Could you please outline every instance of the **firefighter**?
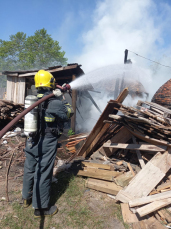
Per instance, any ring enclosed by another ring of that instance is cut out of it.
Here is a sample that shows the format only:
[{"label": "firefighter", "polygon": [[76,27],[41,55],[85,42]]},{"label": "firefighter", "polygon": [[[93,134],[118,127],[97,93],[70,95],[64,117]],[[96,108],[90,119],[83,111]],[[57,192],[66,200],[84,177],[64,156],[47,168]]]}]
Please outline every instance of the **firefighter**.
[{"label": "firefighter", "polygon": [[63,95],[60,89],[53,90],[55,87],[55,79],[52,74],[44,70],[39,70],[36,74],[34,78],[35,82],[35,86],[38,90],[38,99],[39,99],[53,92],[54,96],[39,105],[38,114],[38,130],[35,135],[31,133],[26,142],[25,152],[26,156],[24,167],[23,188],[22,192],[23,204],[24,207],[28,207],[31,203],[34,209],[34,216],[37,217],[56,214],[58,210],[56,205],[50,207],[50,189],[53,171],[53,169],[57,148],[58,138],[60,137],[63,125],[64,122],[70,119],[73,114],[73,110],[71,106],[63,99]]}]

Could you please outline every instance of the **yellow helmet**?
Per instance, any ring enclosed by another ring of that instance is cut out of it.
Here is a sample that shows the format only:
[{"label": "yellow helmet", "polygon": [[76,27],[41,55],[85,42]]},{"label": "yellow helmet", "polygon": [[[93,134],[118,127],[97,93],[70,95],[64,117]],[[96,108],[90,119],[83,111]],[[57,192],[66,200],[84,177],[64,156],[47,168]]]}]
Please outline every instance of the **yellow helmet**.
[{"label": "yellow helmet", "polygon": [[52,74],[47,71],[43,70],[39,70],[36,74],[34,78],[35,84],[35,86],[36,88],[41,87],[46,87],[53,88],[54,90],[55,86],[55,79]]}]

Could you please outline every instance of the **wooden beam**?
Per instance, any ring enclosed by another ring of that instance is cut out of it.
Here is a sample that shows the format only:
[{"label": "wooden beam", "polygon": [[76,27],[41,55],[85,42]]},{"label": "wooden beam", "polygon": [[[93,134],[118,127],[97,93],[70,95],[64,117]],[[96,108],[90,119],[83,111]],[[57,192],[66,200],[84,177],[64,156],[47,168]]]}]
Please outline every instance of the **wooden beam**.
[{"label": "wooden beam", "polygon": [[86,157],[90,151],[93,151],[93,149],[99,140],[104,134],[106,132],[110,125],[110,123],[105,123],[101,130],[92,143],[85,152],[84,151],[83,157]]},{"label": "wooden beam", "polygon": [[120,186],[123,187],[127,186],[131,180],[134,176],[131,172],[131,171],[124,173],[120,175],[115,178],[115,183]]},{"label": "wooden beam", "polygon": [[170,204],[171,202],[171,198],[167,198],[169,199],[158,200],[160,201],[155,201],[142,207],[137,209],[137,213],[142,217],[148,214],[158,210],[159,209],[160,209]]},{"label": "wooden beam", "polygon": [[[136,150],[136,153],[141,167],[142,169],[145,165],[145,163],[139,150]],[[137,144],[136,140],[134,136],[132,136],[133,142],[135,144]]]},{"label": "wooden beam", "polygon": [[151,144],[157,145],[161,145],[170,146],[171,148],[171,144],[168,142],[163,140],[159,140],[154,138],[150,138],[150,137],[139,132],[135,130],[133,131],[129,128],[127,126],[127,128],[132,134],[133,135],[138,138],[142,140]]},{"label": "wooden beam", "polygon": [[[74,112],[74,114],[71,119],[71,128],[75,133],[76,119],[76,105],[77,95],[77,91],[76,90],[72,90],[72,105]],[[72,77],[72,81],[76,79],[76,77],[74,74]]]},{"label": "wooden beam", "polygon": [[12,74],[8,74],[7,76],[14,77],[18,77],[18,73],[10,73]]},{"label": "wooden beam", "polygon": [[[122,127],[117,134],[113,135],[115,136],[111,138],[112,139],[106,142],[108,143],[124,143],[128,142],[131,138],[132,136],[130,132],[126,127]],[[99,149],[99,153],[100,152],[105,155],[109,157],[117,151],[119,149],[111,148],[104,148],[103,146]]]},{"label": "wooden beam", "polygon": [[133,176],[135,176],[135,172],[133,170],[131,165],[129,164],[131,163],[127,163],[127,165]]},{"label": "wooden beam", "polygon": [[[46,69],[46,71],[50,72],[50,73],[62,71],[66,70],[75,69],[79,66],[77,64],[75,65],[68,66],[64,67],[61,67],[53,69]],[[22,74],[17,75],[19,76],[17,77],[21,77],[34,76],[37,72],[38,71],[40,70],[38,70],[36,71]]]},{"label": "wooden beam", "polygon": [[90,178],[88,179],[87,180],[85,186],[88,188],[92,189],[106,193],[110,194],[115,195],[123,188],[121,187],[116,185],[115,183],[111,182],[104,181]]},{"label": "wooden beam", "polygon": [[82,165],[86,166],[84,167],[98,168],[99,168],[107,170],[111,170],[111,165],[103,164],[96,163],[84,162],[83,160]]},{"label": "wooden beam", "polygon": [[165,199],[170,198],[171,198],[171,191],[167,191],[167,192],[160,193],[158,194],[152,195],[145,197],[140,198],[131,200],[130,202],[129,200],[129,205],[130,207],[134,207],[150,203],[156,201]]},{"label": "wooden beam", "polygon": [[87,168],[83,169],[85,170],[79,170],[79,173],[78,171],[77,175],[89,177],[94,178],[105,180],[112,181],[114,181],[114,177],[116,177],[122,173],[119,172],[111,171],[99,169]]},{"label": "wooden beam", "polygon": [[130,223],[139,222],[139,220],[136,214],[135,214],[131,212],[127,203],[121,203],[121,207],[123,219],[125,223]]},{"label": "wooden beam", "polygon": [[[114,111],[114,107],[119,107],[121,106],[117,103],[121,103],[126,97],[128,93],[128,89],[124,89],[123,91],[116,101],[114,100],[110,100],[100,117],[97,122],[87,139],[85,143],[81,149],[80,150],[78,154],[78,156],[80,156],[84,155],[85,157],[92,153],[92,145],[94,146],[100,138],[96,135],[98,135],[103,127],[104,123],[103,122],[103,121],[108,119],[109,114],[113,114],[112,113],[116,114],[119,111],[115,110]],[[106,125],[109,123],[104,124]]]},{"label": "wooden beam", "polygon": [[147,196],[153,189],[163,178],[171,167],[171,149],[168,149],[170,150],[162,154],[159,152],[152,158],[136,176],[131,181],[127,187],[123,190],[122,190],[117,194],[116,199],[121,201],[122,202],[128,202],[133,199]]},{"label": "wooden beam", "polygon": [[157,152],[163,152],[165,151],[167,147],[166,146],[158,145],[158,146],[147,144],[131,144],[115,143],[105,143],[104,142],[103,147],[115,148],[120,149],[138,150],[146,151]]}]

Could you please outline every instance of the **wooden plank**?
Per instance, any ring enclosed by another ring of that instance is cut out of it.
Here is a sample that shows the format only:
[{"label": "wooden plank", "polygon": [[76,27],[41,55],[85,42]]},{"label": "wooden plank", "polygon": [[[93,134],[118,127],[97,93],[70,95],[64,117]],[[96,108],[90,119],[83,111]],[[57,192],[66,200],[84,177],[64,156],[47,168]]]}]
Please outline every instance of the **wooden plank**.
[{"label": "wooden plank", "polygon": [[139,222],[139,220],[137,216],[135,216],[137,215],[131,212],[127,203],[121,203],[121,208],[122,212],[123,220],[125,223],[130,223]]},{"label": "wooden plank", "polygon": [[112,182],[110,182],[94,179],[90,178],[88,179],[87,180],[85,186],[88,188],[92,189],[106,193],[110,194],[115,195],[123,188],[119,186]]},{"label": "wooden plank", "polygon": [[165,152],[167,147],[166,146],[158,145],[157,146],[149,144],[132,144],[116,143],[105,143],[104,142],[103,147],[113,148],[122,149],[137,150],[147,151],[154,152]]},{"label": "wooden plank", "polygon": [[[44,69],[47,71],[51,73],[61,71],[72,69],[76,68],[79,66],[77,64],[75,65],[63,67],[59,67],[54,69]],[[36,74],[38,70],[36,71],[22,74],[17,75],[19,76],[17,77],[23,77],[34,76]]]},{"label": "wooden plank", "polygon": [[101,130],[94,140],[90,145],[86,151],[84,152],[83,157],[86,157],[89,152],[93,151],[93,147],[95,147],[95,146],[99,140],[104,134],[106,132],[110,125],[110,123],[105,123]]},{"label": "wooden plank", "polygon": [[133,176],[135,176],[135,174],[130,164],[131,163],[127,163],[127,165]]},{"label": "wooden plank", "polygon": [[133,135],[138,138],[142,140],[151,144],[158,145],[160,145],[171,146],[171,144],[169,142],[162,140],[158,140],[154,138],[150,138],[150,137],[141,133],[135,130],[133,132],[130,128],[126,127],[132,134]]},{"label": "wooden plank", "polygon": [[[121,99],[115,100],[110,100],[100,117],[97,122],[90,134],[87,138],[86,142],[85,143],[82,147],[78,153],[78,156],[80,156],[84,155],[85,157],[92,153],[91,150],[91,144],[95,145],[98,138],[96,140],[95,139],[102,129],[104,124],[103,121],[108,119],[108,115],[113,113],[115,114],[119,111],[115,110],[114,111],[114,107],[120,107],[120,105],[118,103],[122,102],[124,97],[126,97],[128,93],[128,89],[124,89],[120,96],[118,97]],[[94,142],[93,142],[94,140],[96,141]],[[107,122],[106,124],[108,124]]]},{"label": "wooden plank", "polygon": [[146,226],[145,228],[148,229],[166,229],[166,227],[161,224],[157,219],[154,218],[156,217],[151,217],[145,220],[144,221],[144,222]]},{"label": "wooden plank", "polygon": [[96,163],[84,162],[83,160],[82,164],[87,167],[92,167],[99,168],[107,170],[111,170],[111,166],[106,164],[102,164]]},{"label": "wooden plank", "polygon": [[169,181],[165,183],[160,185],[157,187],[157,191],[162,191],[160,190],[166,189],[171,187],[171,181]]},{"label": "wooden plank", "polygon": [[171,223],[171,214],[165,209],[161,209],[161,210],[157,212],[160,214],[162,213],[164,219],[169,223]]},{"label": "wooden plank", "polygon": [[137,213],[141,216],[139,217],[142,217],[157,210],[162,208],[170,204],[171,204],[171,198],[167,198],[169,199],[158,200],[160,201],[155,201],[142,207],[137,209]]},{"label": "wooden plank", "polygon": [[13,101],[13,102],[17,103],[24,104],[25,94],[25,79],[21,79],[17,77],[13,77],[7,76],[7,100]]},{"label": "wooden plank", "polygon": [[[145,163],[139,150],[136,150],[136,153],[141,167],[142,169],[145,165]],[[134,136],[132,136],[133,142],[135,144],[137,144],[136,140]]]},{"label": "wooden plank", "polygon": [[118,176],[115,178],[115,182],[116,184],[122,186],[120,187],[124,187],[128,185],[130,181],[134,176],[131,172],[130,170],[129,172],[127,172]]},{"label": "wooden plank", "polygon": [[171,110],[158,104],[151,102],[144,101],[146,102],[142,101],[139,101],[141,102],[142,105],[142,103],[147,105],[151,106],[160,110],[168,113],[171,114]]},{"label": "wooden plank", "polygon": [[[111,138],[112,139],[106,142],[108,143],[124,143],[128,142],[131,138],[132,136],[128,129],[126,127],[122,127],[117,134],[113,135],[115,136]],[[99,153],[100,152],[105,155],[109,157],[117,151],[119,149],[109,148],[103,148],[103,146],[99,149]]]},{"label": "wooden plank", "polygon": [[163,178],[168,170],[171,168],[171,150],[170,148],[168,152],[167,150],[164,154],[158,153],[157,153],[131,181],[127,187],[126,186],[125,190],[121,190],[116,197],[116,199],[121,201],[122,202],[128,202],[133,199],[147,196],[156,186]]},{"label": "wooden plank", "polygon": [[117,98],[117,102],[120,103],[122,103],[127,96],[129,91],[128,92],[128,88],[125,88],[119,95]]},{"label": "wooden plank", "polygon": [[139,221],[141,222],[136,222],[132,224],[132,229],[147,229],[147,228],[144,221]]},{"label": "wooden plank", "polygon": [[129,202],[129,206],[132,207],[138,206],[150,203],[151,202],[152,202],[165,199],[170,198],[171,198],[171,191],[166,191],[168,192],[165,192],[157,194],[152,195],[145,197],[134,199],[130,201]]},{"label": "wooden plank", "polygon": [[105,180],[112,181],[114,181],[114,177],[116,177],[121,174],[121,173],[113,171],[104,170],[100,169],[87,168],[83,170],[79,170],[77,174],[77,175],[89,177]]}]

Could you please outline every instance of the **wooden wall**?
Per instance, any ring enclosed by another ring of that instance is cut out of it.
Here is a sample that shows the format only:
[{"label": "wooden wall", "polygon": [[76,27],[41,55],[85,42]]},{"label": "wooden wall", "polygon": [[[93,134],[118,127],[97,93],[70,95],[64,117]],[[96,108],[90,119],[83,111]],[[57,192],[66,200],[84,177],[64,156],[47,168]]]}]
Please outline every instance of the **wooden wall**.
[{"label": "wooden wall", "polygon": [[25,96],[25,79],[24,77],[22,78],[7,76],[7,100],[14,101],[12,102],[24,104]]}]

